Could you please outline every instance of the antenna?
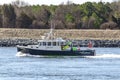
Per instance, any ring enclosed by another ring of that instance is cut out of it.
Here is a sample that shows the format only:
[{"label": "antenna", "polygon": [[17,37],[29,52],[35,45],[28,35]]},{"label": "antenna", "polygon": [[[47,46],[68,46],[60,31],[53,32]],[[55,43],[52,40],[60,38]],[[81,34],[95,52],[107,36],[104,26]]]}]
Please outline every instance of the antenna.
[{"label": "antenna", "polygon": [[50,24],[51,24],[50,28],[51,26],[50,31],[48,34],[47,32],[46,39],[53,39],[53,25],[52,20]]}]

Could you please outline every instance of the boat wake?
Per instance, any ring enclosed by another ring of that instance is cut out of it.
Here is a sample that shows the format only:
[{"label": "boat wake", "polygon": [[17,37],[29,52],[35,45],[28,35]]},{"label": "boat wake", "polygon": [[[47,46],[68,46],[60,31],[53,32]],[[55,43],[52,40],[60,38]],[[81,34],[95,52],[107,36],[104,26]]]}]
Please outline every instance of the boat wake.
[{"label": "boat wake", "polygon": [[116,54],[100,54],[102,55],[90,56],[85,56],[85,58],[120,58],[120,55]]},{"label": "boat wake", "polygon": [[[81,56],[63,56],[65,58],[65,57],[77,57],[77,58],[80,57],[80,58],[120,58],[120,55],[119,54],[99,54],[95,56],[84,56],[84,57],[81,57]],[[51,57],[52,56],[30,55],[30,54],[26,54],[27,53],[17,52],[17,54],[16,55],[17,57],[42,57],[42,58],[45,58],[45,57]],[[53,57],[53,56],[52,57]]]},{"label": "boat wake", "polygon": [[23,57],[28,55],[26,54],[21,52],[17,52],[16,56],[19,57]]},{"label": "boat wake", "polygon": [[45,56],[37,55],[31,55],[28,53],[17,52],[16,56],[19,57],[43,57]]}]

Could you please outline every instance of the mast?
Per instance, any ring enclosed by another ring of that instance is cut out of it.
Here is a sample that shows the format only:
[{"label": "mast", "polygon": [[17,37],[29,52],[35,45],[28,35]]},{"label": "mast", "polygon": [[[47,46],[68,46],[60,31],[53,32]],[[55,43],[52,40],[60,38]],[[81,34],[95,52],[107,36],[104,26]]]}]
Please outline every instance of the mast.
[{"label": "mast", "polygon": [[54,38],[53,35],[53,25],[51,21],[51,26],[49,34],[48,32],[46,37],[47,41],[49,39],[53,39]]}]

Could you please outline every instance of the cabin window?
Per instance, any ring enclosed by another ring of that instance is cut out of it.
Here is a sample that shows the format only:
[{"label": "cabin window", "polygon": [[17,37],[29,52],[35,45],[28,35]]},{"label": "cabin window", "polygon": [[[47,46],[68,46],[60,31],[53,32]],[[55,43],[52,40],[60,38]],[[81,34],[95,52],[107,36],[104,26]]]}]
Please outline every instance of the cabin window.
[{"label": "cabin window", "polygon": [[41,46],[42,44],[40,41],[39,45]]},{"label": "cabin window", "polygon": [[64,42],[58,42],[58,44],[59,46],[64,45]]},{"label": "cabin window", "polygon": [[56,46],[56,42],[53,42],[53,46]]},{"label": "cabin window", "polygon": [[46,46],[46,42],[43,42],[43,46]]},{"label": "cabin window", "polygon": [[48,46],[51,46],[51,42],[48,42]]},{"label": "cabin window", "polygon": [[62,45],[65,45],[64,42],[59,43]]},{"label": "cabin window", "polygon": [[57,45],[60,46],[60,42],[57,42]]}]

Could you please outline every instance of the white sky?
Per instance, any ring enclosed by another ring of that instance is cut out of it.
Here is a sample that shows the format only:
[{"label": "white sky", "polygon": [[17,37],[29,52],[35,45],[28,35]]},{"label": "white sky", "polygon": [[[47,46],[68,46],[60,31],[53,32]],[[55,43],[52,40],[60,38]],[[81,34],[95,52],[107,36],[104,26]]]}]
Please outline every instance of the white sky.
[{"label": "white sky", "polygon": [[[68,0],[21,0],[24,1],[30,4],[41,4],[39,5],[43,4],[50,5],[51,4],[58,5],[64,2],[65,4]],[[97,2],[101,1],[108,2],[112,2],[114,0],[70,0],[68,1],[72,1],[74,3],[81,4],[88,1],[93,2]],[[12,2],[13,1],[17,1],[15,0],[0,0],[0,4],[2,4],[7,3],[7,4]]]}]

